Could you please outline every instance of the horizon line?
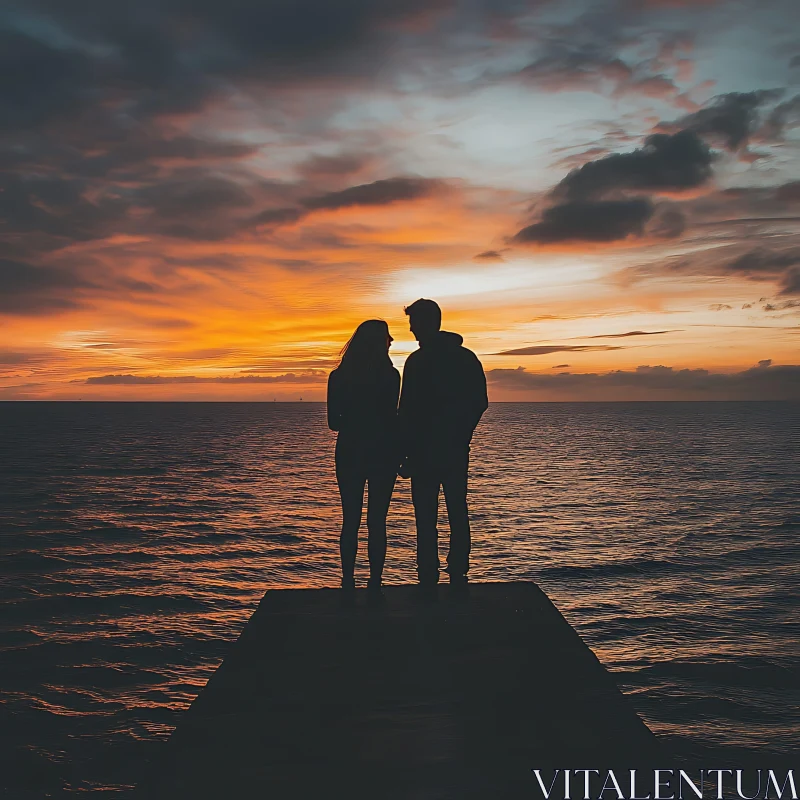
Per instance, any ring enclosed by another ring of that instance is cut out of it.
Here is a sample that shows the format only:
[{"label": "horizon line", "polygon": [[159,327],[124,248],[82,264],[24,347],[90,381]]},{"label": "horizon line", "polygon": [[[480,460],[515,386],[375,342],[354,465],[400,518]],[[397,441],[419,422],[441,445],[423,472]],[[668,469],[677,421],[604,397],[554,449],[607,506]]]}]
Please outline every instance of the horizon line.
[{"label": "horizon line", "polygon": [[[112,400],[80,399],[38,399],[34,398],[20,399],[0,399],[0,404],[31,403],[97,404],[165,404],[169,403],[224,404],[258,404],[327,405],[327,401],[321,400],[200,400],[188,399],[142,400],[116,399]],[[668,403],[800,403],[800,399],[738,399],[734,398],[678,399],[665,399],[619,400],[501,400],[489,401],[489,405],[510,404],[597,404]]]}]

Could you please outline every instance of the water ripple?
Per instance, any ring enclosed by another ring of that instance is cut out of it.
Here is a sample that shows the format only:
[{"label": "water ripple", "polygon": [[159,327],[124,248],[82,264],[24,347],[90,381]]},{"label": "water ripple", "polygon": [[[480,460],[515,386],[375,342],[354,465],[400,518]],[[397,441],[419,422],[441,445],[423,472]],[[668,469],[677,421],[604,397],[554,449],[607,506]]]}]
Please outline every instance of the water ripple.
[{"label": "water ripple", "polygon": [[[165,737],[219,662],[268,587],[335,585],[338,581],[338,501],[332,464],[334,438],[325,426],[325,406],[313,404],[0,404],[0,550],[6,567],[0,589],[1,771],[11,790],[29,784],[52,797],[63,791],[98,791],[124,798],[137,778],[137,766]],[[530,579],[538,581],[618,680],[648,723],[682,753],[782,755],[800,750],[800,616],[797,586],[800,413],[797,405],[761,403],[639,403],[631,404],[493,404],[474,441],[471,477],[475,580]],[[408,481],[399,480],[390,513],[387,583],[401,583],[415,578],[413,517]]]}]

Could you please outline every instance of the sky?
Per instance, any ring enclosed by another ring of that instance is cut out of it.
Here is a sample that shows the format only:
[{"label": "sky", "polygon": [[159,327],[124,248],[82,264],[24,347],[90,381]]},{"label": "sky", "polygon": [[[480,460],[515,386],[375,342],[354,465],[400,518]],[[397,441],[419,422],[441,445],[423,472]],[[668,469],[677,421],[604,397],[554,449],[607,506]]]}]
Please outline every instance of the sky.
[{"label": "sky", "polygon": [[491,400],[800,399],[800,4],[793,0],[362,0],[4,0],[0,8],[0,400],[324,400],[327,376],[359,321],[385,318],[395,339],[390,355],[398,368],[416,347],[402,308],[420,297],[434,298],[443,309],[443,328],[459,332],[485,366]]}]

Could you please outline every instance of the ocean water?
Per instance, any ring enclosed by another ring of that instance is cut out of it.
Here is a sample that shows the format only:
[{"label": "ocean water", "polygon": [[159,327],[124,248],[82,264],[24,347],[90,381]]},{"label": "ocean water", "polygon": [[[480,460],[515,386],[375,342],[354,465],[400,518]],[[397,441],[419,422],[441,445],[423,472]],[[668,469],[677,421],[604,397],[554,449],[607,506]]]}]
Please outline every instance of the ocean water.
[{"label": "ocean water", "polygon": [[[322,404],[0,403],[0,785],[10,798],[71,797],[83,791],[121,799],[128,795],[145,760],[156,751],[221,660],[267,588],[337,585],[339,508],[333,471],[333,443]],[[492,404],[477,432],[472,457],[473,580],[536,580],[618,680],[647,724],[679,755],[698,758],[708,767],[783,763],[800,753],[800,498],[800,405],[776,403]],[[408,481],[399,479],[390,512],[387,584],[414,580],[414,533]],[[360,581],[365,580],[365,552],[360,552]]]}]

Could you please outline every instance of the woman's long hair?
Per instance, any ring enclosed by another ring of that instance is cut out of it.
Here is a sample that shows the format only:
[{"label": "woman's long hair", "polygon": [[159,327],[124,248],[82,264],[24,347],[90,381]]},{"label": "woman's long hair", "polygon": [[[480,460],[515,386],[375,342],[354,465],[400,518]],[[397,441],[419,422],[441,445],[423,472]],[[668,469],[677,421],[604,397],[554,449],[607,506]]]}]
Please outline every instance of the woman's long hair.
[{"label": "woman's long hair", "polygon": [[341,351],[341,357],[339,368],[351,375],[366,375],[372,370],[391,367],[392,363],[388,355],[387,340],[389,333],[387,322],[372,318],[361,323]]}]

